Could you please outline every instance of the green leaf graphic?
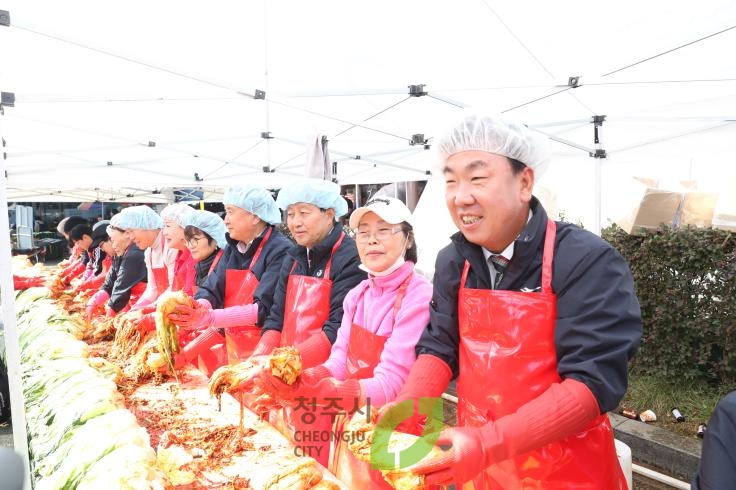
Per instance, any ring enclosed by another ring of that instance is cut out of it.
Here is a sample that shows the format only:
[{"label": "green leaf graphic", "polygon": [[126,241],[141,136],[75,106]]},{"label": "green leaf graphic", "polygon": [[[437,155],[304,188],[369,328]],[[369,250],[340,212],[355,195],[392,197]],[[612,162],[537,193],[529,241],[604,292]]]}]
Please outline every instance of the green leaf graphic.
[{"label": "green leaf graphic", "polygon": [[419,398],[418,403],[418,413],[427,416],[425,427],[420,437],[410,446],[395,452],[389,451],[389,442],[398,425],[414,415],[414,400],[406,400],[396,405],[387,411],[379,421],[372,437],[370,453],[370,463],[371,469],[384,470],[403,469],[416,464],[428,454],[434,446],[439,436],[442,426],[443,406],[441,398]]}]

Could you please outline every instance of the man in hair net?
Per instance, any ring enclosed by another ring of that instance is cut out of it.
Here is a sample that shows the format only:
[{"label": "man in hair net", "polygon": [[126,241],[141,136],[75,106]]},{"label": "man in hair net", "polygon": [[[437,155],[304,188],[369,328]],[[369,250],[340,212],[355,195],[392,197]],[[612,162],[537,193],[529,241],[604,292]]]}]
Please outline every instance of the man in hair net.
[{"label": "man in hair net", "polygon": [[549,163],[546,141],[525,126],[489,113],[469,112],[435,141],[445,182],[446,204],[459,231],[437,256],[429,323],[415,348],[418,358],[395,402],[382,407],[379,427],[401,422],[398,429],[418,434],[422,418],[416,413],[403,414],[401,402],[426,397],[440,397],[452,379],[457,379],[458,427],[443,430],[437,443],[451,447],[440,456],[423,460],[411,471],[426,475],[426,485],[474,482],[474,488],[627,488],[617,459],[611,427],[606,412],[615,408],[627,389],[627,365],[639,346],[642,329],[640,311],[629,266],[615,249],[597,236],[570,223],[552,221],[531,190]]},{"label": "man in hair net", "polygon": [[228,188],[223,198],[226,213],[224,221],[228,231],[226,238],[228,244],[216,266],[207,279],[197,290],[195,308],[181,305],[168,317],[182,329],[196,329],[199,335],[183,349],[176,362],[194,362],[209,376],[217,366],[230,362],[235,363],[245,360],[252,354],[261,336],[261,329],[267,314],[272,309],[274,294],[282,261],[291,242],[274,226],[281,222],[281,215],[270,193],[264,188],[253,185]]},{"label": "man in hair net", "polygon": [[[300,351],[303,370],[316,366],[327,360],[341,324],[343,313],[343,301],[347,293],[368,276],[359,268],[360,262],[355,242],[344,231],[338,219],[347,212],[347,202],[341,197],[339,185],[331,182],[317,179],[301,179],[289,183],[280,190],[276,202],[281,209],[286,210],[287,225],[296,245],[289,249],[283,262],[272,308],[264,324],[263,334],[254,354],[269,354],[275,347],[293,345]],[[305,427],[301,417],[293,417],[293,410],[288,406],[279,418],[273,411],[274,423],[288,437],[293,437],[293,431],[312,430],[316,427]],[[320,454],[320,462],[326,464],[327,454]]]},{"label": "man in hair net", "polygon": [[151,313],[157,299],[161,294],[170,289],[174,281],[174,275],[178,251],[173,248],[167,247],[162,230],[164,225],[163,220],[153,209],[144,205],[125,208],[113,218],[113,222],[117,228],[126,229],[138,249],[144,250],[147,273],[147,285],[146,290],[131,309],[140,310],[149,307],[145,313]]}]

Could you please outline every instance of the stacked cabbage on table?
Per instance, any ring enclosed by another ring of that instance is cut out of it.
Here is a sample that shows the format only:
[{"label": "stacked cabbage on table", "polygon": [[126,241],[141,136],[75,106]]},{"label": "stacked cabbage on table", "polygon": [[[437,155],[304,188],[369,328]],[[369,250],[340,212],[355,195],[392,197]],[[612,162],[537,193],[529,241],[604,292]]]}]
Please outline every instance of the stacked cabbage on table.
[{"label": "stacked cabbage on table", "polygon": [[133,414],[124,407],[123,399],[111,377],[116,374],[104,364],[88,358],[88,345],[77,339],[82,337],[79,324],[59,311],[44,288],[32,288],[17,294],[16,299],[17,327],[19,334],[22,377],[32,476],[35,489],[164,489],[167,485],[167,478],[157,466],[156,455],[151,447],[148,433],[139,426]]}]

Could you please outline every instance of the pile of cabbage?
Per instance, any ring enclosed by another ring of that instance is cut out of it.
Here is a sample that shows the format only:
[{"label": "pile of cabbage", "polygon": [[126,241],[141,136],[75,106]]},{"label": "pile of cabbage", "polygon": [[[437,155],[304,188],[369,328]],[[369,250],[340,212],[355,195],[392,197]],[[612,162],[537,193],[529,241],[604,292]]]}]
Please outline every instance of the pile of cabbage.
[{"label": "pile of cabbage", "polygon": [[122,396],[108,374],[93,366],[88,358],[88,345],[76,338],[78,326],[55,306],[45,288],[31,288],[16,295],[17,326],[19,334],[22,377],[32,474],[35,489],[162,489],[167,487],[166,477],[157,465],[156,455],[151,447],[148,433],[139,426],[133,414],[124,407]]}]

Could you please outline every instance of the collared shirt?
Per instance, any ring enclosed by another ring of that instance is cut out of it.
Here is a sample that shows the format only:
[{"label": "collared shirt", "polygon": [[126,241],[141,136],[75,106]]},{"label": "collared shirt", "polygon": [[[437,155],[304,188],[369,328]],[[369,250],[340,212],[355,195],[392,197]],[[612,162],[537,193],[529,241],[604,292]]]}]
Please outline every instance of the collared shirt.
[{"label": "collared shirt", "polygon": [[237,249],[240,253],[245,254],[255,239],[262,236],[266,231],[268,227],[264,228],[265,229],[250,241],[246,243],[242,241],[238,241],[237,245],[236,246]]},{"label": "collared shirt", "polygon": [[[506,259],[510,262],[514,253],[514,249],[515,239],[499,254],[490,251],[485,248],[481,248],[491,277],[491,284],[495,284],[497,272],[496,268],[492,264],[490,260],[489,260],[492,255],[500,255]],[[528,224],[534,214],[530,208],[528,215],[527,224]]]}]

